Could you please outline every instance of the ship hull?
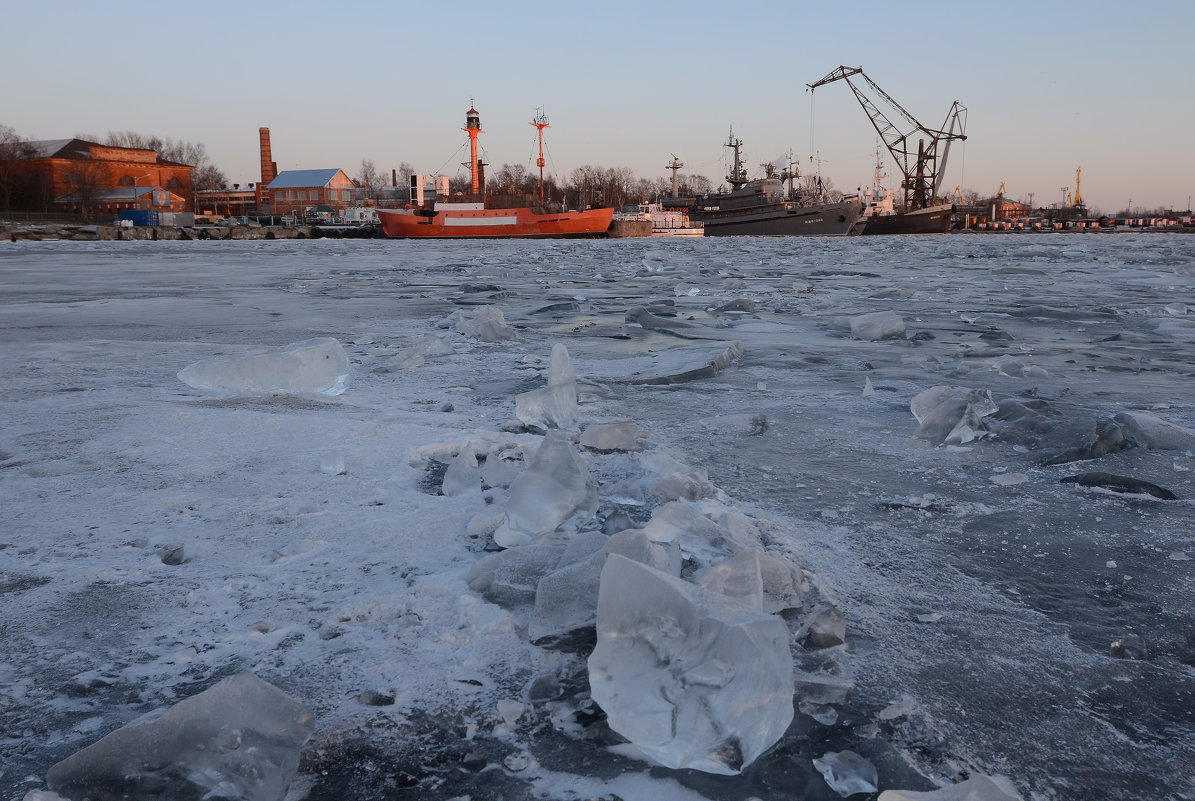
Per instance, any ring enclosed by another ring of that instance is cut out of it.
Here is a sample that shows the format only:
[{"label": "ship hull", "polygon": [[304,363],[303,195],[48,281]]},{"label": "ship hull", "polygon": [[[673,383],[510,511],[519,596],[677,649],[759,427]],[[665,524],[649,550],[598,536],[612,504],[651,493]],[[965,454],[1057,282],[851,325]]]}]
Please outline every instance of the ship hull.
[{"label": "ship hull", "polygon": [[613,209],[605,209],[539,214],[528,208],[507,209],[433,210],[377,209],[383,232],[390,238],[545,238],[588,237],[605,235],[612,221]]},{"label": "ship hull", "polygon": [[856,203],[825,204],[806,206],[784,203],[753,208],[708,212],[703,218],[705,236],[844,236],[849,234],[861,211],[861,207]]},{"label": "ship hull", "polygon": [[947,232],[951,227],[953,206],[947,204],[909,212],[900,212],[889,215],[876,215],[866,219],[861,235],[941,234]]}]

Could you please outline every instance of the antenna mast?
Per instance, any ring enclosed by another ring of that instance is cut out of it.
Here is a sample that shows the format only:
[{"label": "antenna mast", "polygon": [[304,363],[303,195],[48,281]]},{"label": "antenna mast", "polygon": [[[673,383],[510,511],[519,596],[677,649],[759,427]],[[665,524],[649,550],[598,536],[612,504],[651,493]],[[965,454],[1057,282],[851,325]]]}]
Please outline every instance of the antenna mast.
[{"label": "antenna mast", "polygon": [[544,187],[543,172],[545,165],[545,161],[543,153],[543,130],[550,126],[547,118],[542,107],[540,107],[536,116],[530,124],[537,128],[539,149],[538,158],[536,162],[539,169],[539,184],[540,206],[542,207],[544,203]]}]

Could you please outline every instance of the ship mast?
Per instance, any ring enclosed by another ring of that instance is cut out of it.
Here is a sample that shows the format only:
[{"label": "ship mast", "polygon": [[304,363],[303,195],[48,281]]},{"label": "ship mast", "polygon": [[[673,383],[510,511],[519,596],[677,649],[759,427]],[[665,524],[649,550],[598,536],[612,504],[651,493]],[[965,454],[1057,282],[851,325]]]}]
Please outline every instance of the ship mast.
[{"label": "ship mast", "polygon": [[469,135],[470,143],[470,159],[471,191],[473,195],[479,195],[478,153],[477,136],[483,132],[481,127],[479,114],[472,104],[467,114],[466,126],[463,130]]},{"label": "ship mast", "polygon": [[733,167],[730,175],[726,176],[727,181],[730,183],[733,190],[739,189],[747,183],[746,171],[741,161],[740,154],[740,149],[742,145],[742,141],[734,138],[732,126],[729,135],[728,142],[725,146],[733,149],[734,153],[734,158]]},{"label": "ship mast", "polygon": [[539,148],[538,158],[536,163],[539,169],[539,198],[540,206],[543,207],[544,203],[544,184],[543,173],[545,165],[545,161],[543,153],[543,132],[544,128],[550,127],[548,120],[541,106],[534,120],[530,124],[537,128]]}]

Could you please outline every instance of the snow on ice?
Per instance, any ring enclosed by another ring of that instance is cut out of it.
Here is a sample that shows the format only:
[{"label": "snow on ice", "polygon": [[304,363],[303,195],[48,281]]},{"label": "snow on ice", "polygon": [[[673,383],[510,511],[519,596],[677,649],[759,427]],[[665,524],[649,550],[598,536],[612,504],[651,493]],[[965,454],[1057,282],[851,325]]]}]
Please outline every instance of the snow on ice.
[{"label": "snow on ice", "polygon": [[[200,706],[189,736],[152,735],[175,797],[198,785],[225,797],[286,799],[637,798],[683,801],[832,796],[859,787],[886,800],[1138,797],[1174,801],[1195,796],[1190,632],[1195,408],[1189,399],[1195,243],[1189,236],[1024,236],[655,242],[2,242],[0,498],[0,799],[78,797],[62,780],[84,763],[132,777],[123,743]],[[254,734],[256,700],[218,712],[210,694],[254,674],[273,714],[304,722]],[[268,768],[239,753],[277,735],[287,748],[256,750]]]}]

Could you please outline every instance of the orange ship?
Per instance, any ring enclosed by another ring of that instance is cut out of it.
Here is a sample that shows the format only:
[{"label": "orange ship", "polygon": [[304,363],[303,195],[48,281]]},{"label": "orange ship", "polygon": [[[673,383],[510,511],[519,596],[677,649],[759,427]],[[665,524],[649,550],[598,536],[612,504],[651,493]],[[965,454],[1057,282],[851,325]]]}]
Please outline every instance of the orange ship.
[{"label": "orange ship", "polygon": [[482,238],[533,237],[550,238],[596,236],[604,235],[611,223],[613,210],[608,208],[577,211],[552,210],[543,203],[543,128],[549,127],[546,118],[541,114],[530,124],[538,128],[539,140],[540,195],[538,207],[487,208],[482,192],[484,187],[479,175],[484,164],[477,158],[477,136],[482,133],[478,111],[471,107],[467,114],[465,131],[470,139],[471,195],[458,201],[423,200],[424,176],[412,176],[412,203],[401,209],[376,209],[384,233],[391,238]]}]

